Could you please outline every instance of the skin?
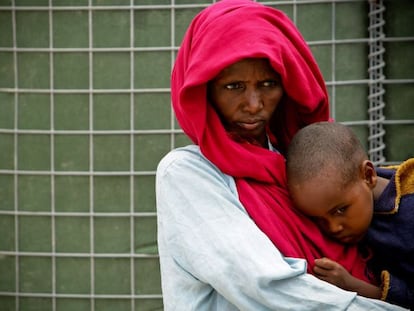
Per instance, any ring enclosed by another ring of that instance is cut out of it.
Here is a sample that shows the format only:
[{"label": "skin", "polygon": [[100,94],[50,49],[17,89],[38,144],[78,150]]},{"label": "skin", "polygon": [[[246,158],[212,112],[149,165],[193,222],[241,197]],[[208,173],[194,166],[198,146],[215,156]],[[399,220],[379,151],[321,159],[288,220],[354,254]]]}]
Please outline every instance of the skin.
[{"label": "skin", "polygon": [[290,190],[293,199],[297,207],[304,213],[314,219],[325,233],[342,243],[348,244],[360,241],[367,231],[372,219],[373,213],[373,190],[377,182],[377,176],[374,168],[371,162],[367,161],[361,166],[358,178],[345,187],[341,186],[340,177],[335,172],[335,167],[330,165],[324,168],[324,172],[305,182],[298,184],[293,184]]},{"label": "skin", "polygon": [[[361,164],[356,180],[343,188],[338,181],[341,177],[333,164],[325,167],[324,173],[302,183],[298,184],[293,181],[290,185],[290,193],[295,204],[302,212],[311,217],[317,222],[323,232],[342,243],[350,244],[359,242],[367,231],[373,216],[373,201],[377,199],[389,181],[376,175],[373,163],[365,159]],[[355,291],[364,296],[378,299],[382,296],[380,288],[353,277],[343,266],[327,258],[315,259],[314,273],[319,278],[347,290]]]},{"label": "skin", "polygon": [[218,113],[227,132],[231,133],[243,140],[252,143],[260,145],[267,148],[267,143],[266,126],[271,118],[282,98],[283,94],[283,89],[280,76],[274,71],[267,59],[258,59],[251,58],[242,60],[231,65],[223,70],[210,82],[208,87],[209,93],[209,98]]}]

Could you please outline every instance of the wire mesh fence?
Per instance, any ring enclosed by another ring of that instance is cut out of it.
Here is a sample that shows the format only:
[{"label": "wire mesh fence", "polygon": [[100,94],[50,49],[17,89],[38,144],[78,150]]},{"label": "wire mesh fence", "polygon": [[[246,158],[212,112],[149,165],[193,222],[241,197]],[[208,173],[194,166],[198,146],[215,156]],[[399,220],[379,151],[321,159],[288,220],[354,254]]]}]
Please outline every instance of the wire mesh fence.
[{"label": "wire mesh fence", "polygon": [[[212,1],[168,0],[0,0],[0,310],[163,310],[156,240],[156,216],[154,186],[156,164],[170,149],[189,143],[177,124],[170,106],[169,89],[170,72],[185,29],[192,18]],[[397,163],[414,155],[414,90],[413,29],[414,5],[404,1],[327,1],[294,0],[262,2],[286,12],[299,27],[315,55],[328,85],[333,118],[354,128],[376,162],[384,164]]]}]

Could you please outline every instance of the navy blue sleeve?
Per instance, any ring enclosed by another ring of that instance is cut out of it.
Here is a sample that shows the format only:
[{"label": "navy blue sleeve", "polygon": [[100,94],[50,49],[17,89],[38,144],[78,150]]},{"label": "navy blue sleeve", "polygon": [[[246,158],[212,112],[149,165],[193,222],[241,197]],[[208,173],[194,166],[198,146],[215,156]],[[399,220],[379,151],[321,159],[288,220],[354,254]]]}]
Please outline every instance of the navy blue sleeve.
[{"label": "navy blue sleeve", "polygon": [[386,301],[400,305],[414,310],[414,289],[409,286],[405,281],[393,275],[390,275],[390,284],[387,297],[386,296]]}]

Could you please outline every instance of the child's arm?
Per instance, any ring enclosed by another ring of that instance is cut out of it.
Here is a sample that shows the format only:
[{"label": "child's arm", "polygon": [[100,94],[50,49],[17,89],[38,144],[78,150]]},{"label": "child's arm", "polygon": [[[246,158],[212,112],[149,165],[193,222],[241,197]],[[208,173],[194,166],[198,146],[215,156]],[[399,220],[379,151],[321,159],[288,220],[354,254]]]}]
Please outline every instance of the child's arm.
[{"label": "child's arm", "polygon": [[339,287],[343,289],[356,292],[360,295],[370,298],[381,299],[382,292],[380,287],[375,286],[352,276],[343,266],[338,263],[327,258],[321,258],[315,260],[315,265],[313,271],[316,276],[321,279]]}]

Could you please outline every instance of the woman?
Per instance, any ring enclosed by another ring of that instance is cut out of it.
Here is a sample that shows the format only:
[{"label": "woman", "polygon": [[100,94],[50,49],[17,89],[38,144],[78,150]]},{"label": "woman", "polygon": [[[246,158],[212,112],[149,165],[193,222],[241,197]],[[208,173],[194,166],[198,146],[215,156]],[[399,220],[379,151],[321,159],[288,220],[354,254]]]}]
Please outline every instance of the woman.
[{"label": "woman", "polygon": [[172,98],[174,111],[183,130],[195,144],[171,152],[160,162],[157,172],[157,186],[158,237],[164,305],[166,310],[368,310],[390,310],[398,308],[379,301],[370,300],[342,290],[322,281],[307,273],[312,271],[313,260],[320,257],[329,257],[339,262],[357,277],[365,278],[365,264],[354,248],[347,249],[323,236],[311,221],[295,213],[286,190],[286,186],[283,154],[293,135],[306,124],[329,119],[327,92],[322,77],[309,49],[295,27],[283,13],[260,4],[245,0],[224,0],[209,7],[194,18],[182,42],[172,74]]}]

